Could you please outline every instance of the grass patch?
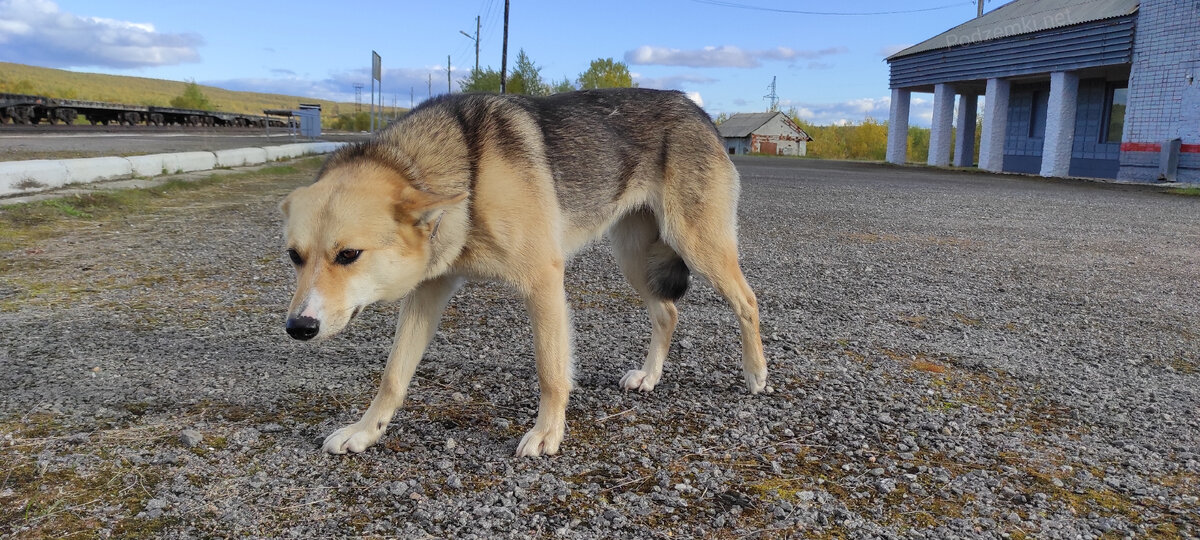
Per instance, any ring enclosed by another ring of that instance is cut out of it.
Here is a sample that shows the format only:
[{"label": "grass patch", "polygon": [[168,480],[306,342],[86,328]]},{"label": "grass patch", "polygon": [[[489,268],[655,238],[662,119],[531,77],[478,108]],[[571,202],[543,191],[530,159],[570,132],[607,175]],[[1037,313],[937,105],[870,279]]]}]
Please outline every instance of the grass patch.
[{"label": "grass patch", "polygon": [[912,362],[911,367],[916,370],[932,373],[941,374],[946,373],[946,367],[931,361],[919,359]]},{"label": "grass patch", "polygon": [[1169,188],[1167,192],[1172,194],[1186,196],[1200,197],[1200,186],[1191,187]]},{"label": "grass patch", "polygon": [[957,312],[953,314],[954,319],[960,323],[967,326],[977,327],[982,323],[982,319],[970,317],[964,314]]},{"label": "grass patch", "polygon": [[[87,458],[68,465],[41,461],[39,456],[64,450],[62,438],[68,430],[52,414],[37,414],[0,423],[0,433],[13,437],[13,445],[0,454],[0,493],[4,493],[4,503],[0,505],[0,534],[31,538],[64,538],[107,527],[116,538],[150,538],[158,536],[164,528],[174,523],[175,519],[137,517],[151,497],[153,487],[163,481],[162,471],[153,466],[137,464],[116,456],[103,447],[87,453]],[[121,436],[120,429],[93,436]]]},{"label": "grass patch", "polygon": [[1197,361],[1186,359],[1180,356],[1173,359],[1169,362],[1169,366],[1178,373],[1190,375],[1200,372],[1200,365]]},{"label": "grass patch", "polygon": [[34,202],[0,206],[0,243],[0,252],[24,247],[42,239],[53,236],[72,226],[124,217],[131,213],[143,212],[165,206],[170,202],[181,198],[184,194],[211,187],[267,177],[310,173],[319,168],[323,158],[315,157],[288,164],[268,166],[254,171],[210,176],[196,180],[173,179],[154,187],[125,189],[73,195]]}]

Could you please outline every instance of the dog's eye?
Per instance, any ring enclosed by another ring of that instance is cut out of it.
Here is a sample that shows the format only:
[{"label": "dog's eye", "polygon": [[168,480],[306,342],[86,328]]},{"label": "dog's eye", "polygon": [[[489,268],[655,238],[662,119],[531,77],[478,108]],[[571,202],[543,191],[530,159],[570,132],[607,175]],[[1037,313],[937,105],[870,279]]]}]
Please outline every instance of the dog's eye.
[{"label": "dog's eye", "polygon": [[345,249],[338,253],[335,259],[335,263],[343,265],[347,265],[353,263],[361,254],[363,250]]},{"label": "dog's eye", "polygon": [[303,265],[303,259],[295,249],[288,249],[287,254],[293,263],[298,266]]}]

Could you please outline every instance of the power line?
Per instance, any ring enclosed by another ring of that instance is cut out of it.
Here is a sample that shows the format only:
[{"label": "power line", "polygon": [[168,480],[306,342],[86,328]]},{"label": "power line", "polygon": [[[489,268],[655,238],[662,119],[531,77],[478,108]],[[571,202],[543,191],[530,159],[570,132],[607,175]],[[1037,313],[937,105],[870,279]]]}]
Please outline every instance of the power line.
[{"label": "power line", "polygon": [[747,5],[721,0],[692,0],[693,2],[717,6],[760,11],[807,15],[834,16],[862,16],[907,14],[933,11],[974,4],[974,1],[959,2],[935,7],[903,10],[868,12],[829,12],[798,10]]},{"label": "power line", "polygon": [[481,44],[486,44],[491,43],[494,47],[495,43],[490,40],[495,37],[495,29],[502,21],[502,10],[498,9],[493,9],[493,0],[489,0],[487,7],[482,18],[482,27],[480,37]]}]

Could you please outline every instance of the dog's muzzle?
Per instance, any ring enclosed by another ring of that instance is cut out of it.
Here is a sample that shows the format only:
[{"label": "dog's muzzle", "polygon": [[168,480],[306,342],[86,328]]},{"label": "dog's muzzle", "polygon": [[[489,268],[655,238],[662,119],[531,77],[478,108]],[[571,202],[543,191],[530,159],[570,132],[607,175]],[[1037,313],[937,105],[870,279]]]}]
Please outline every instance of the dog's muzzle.
[{"label": "dog's muzzle", "polygon": [[308,340],[316,336],[319,332],[320,324],[317,319],[301,316],[303,317],[289,318],[286,323],[286,330],[289,336],[295,339],[302,340]]}]

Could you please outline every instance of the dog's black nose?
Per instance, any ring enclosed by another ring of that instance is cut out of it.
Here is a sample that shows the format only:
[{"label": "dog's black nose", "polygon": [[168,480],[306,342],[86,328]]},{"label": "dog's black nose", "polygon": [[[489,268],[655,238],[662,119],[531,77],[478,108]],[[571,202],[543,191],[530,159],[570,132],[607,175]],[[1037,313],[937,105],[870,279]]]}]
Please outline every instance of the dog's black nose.
[{"label": "dog's black nose", "polygon": [[292,338],[300,340],[308,340],[318,335],[320,324],[318,320],[310,317],[299,317],[297,318],[288,318],[286,325],[286,331]]}]

